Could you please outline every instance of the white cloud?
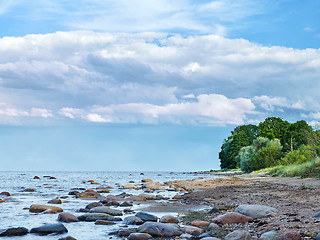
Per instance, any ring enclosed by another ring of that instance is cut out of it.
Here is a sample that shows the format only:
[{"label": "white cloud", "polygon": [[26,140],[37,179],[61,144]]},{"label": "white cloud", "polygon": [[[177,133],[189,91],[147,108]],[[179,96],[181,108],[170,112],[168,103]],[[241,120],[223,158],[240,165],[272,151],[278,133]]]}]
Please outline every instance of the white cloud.
[{"label": "white cloud", "polygon": [[111,122],[111,120],[109,119],[104,118],[98,114],[88,114],[87,117],[88,121],[93,122],[104,123]]},{"label": "white cloud", "polygon": [[[54,118],[55,114],[69,118],[88,120],[88,114],[98,114],[102,121],[140,121],[136,114],[144,117],[144,121],[154,121],[158,117],[159,121],[184,121],[182,116],[187,119],[191,115],[193,121],[205,122],[210,120],[228,123],[243,122],[247,114],[252,110],[252,106],[243,112],[239,112],[229,119],[230,115],[227,108],[233,105],[232,99],[237,99],[234,104],[239,103],[242,98],[268,111],[297,111],[297,116],[311,112],[320,111],[320,97],[318,93],[320,86],[320,49],[300,50],[282,47],[266,47],[255,44],[243,39],[229,39],[214,35],[184,37],[178,34],[172,36],[162,33],[143,33],[135,34],[113,33],[97,33],[84,31],[60,32],[49,34],[28,35],[23,37],[8,37],[0,38],[0,101],[11,104],[13,109],[20,109],[31,116],[35,115]],[[92,106],[106,106],[111,115],[91,111]],[[218,101],[227,106],[224,112],[212,103],[217,101],[218,95],[227,97]],[[19,115],[19,111],[15,113],[3,109],[2,114]],[[99,116],[93,115],[89,118],[99,120]],[[118,117],[114,112],[121,113]],[[240,109],[247,105],[243,103]],[[235,109],[229,109],[233,114]],[[194,115],[185,113],[191,111]],[[220,114],[215,116],[215,111]]]},{"label": "white cloud", "polygon": [[46,109],[42,108],[32,108],[30,114],[33,117],[41,117],[46,118],[53,117],[53,115],[51,111],[51,110]]}]

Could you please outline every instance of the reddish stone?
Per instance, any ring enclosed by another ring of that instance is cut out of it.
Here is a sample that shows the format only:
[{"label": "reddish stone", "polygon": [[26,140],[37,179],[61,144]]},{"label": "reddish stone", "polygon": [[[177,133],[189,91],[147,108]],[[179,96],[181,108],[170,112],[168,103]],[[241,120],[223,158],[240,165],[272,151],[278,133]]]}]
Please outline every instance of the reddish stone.
[{"label": "reddish stone", "polygon": [[195,220],[191,222],[191,225],[197,227],[203,226],[204,227],[208,227],[210,223],[206,221],[199,220]]},{"label": "reddish stone", "polygon": [[78,218],[72,214],[68,213],[60,213],[58,217],[58,220],[64,222],[68,223],[71,222],[79,222]]},{"label": "reddish stone", "polygon": [[253,218],[243,215],[239,213],[233,212],[228,212],[230,213],[225,213],[227,214],[220,215],[213,219],[213,222],[220,224],[225,224],[240,223],[244,223],[248,222],[253,221]]}]

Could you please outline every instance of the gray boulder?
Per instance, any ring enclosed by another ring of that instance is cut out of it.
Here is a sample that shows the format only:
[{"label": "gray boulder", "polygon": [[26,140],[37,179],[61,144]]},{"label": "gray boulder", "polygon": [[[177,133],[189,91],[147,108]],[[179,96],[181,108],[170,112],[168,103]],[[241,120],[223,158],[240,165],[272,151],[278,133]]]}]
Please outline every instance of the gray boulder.
[{"label": "gray boulder", "polygon": [[167,223],[151,222],[146,222],[138,228],[138,232],[148,233],[149,234],[155,237],[171,237],[180,236],[182,233],[178,225],[174,224]]},{"label": "gray boulder", "polygon": [[236,239],[250,240],[252,239],[251,234],[250,236],[249,232],[242,230],[238,230],[234,231],[225,236],[225,240],[238,240]]},{"label": "gray boulder", "polygon": [[36,228],[32,228],[30,231],[30,233],[36,233],[41,235],[56,234],[62,234],[68,232],[67,228],[62,224],[60,223],[56,223],[58,224],[46,224],[42,226]]},{"label": "gray boulder", "polygon": [[270,231],[263,233],[260,237],[259,239],[262,240],[272,240],[276,238],[277,236],[277,232],[273,231]]},{"label": "gray boulder", "polygon": [[135,216],[140,218],[142,220],[146,222],[149,221],[157,222],[158,218],[157,216],[147,213],[143,212],[139,212],[135,214]]},{"label": "gray boulder", "polygon": [[129,216],[125,218],[124,217],[123,224],[128,225],[140,225],[144,223],[145,222],[138,217],[134,216]]},{"label": "gray boulder", "polygon": [[275,215],[277,211],[277,209],[272,207],[261,205],[239,205],[235,210],[235,212],[254,218],[262,218]]},{"label": "gray boulder", "polygon": [[89,222],[99,220],[108,220],[111,216],[111,215],[103,213],[87,213],[78,217],[79,221],[87,221]]},{"label": "gray boulder", "polygon": [[94,207],[90,209],[90,213],[104,213],[114,216],[123,216],[122,211],[103,206],[97,206],[99,207]]}]

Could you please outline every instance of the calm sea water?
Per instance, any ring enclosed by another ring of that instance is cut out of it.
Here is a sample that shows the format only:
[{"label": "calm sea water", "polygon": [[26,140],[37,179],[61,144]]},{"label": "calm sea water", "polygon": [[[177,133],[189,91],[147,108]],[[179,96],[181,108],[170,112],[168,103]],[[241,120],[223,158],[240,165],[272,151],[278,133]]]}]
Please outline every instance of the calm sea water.
[{"label": "calm sea water", "polygon": [[[30,207],[31,204],[47,204],[48,201],[57,197],[67,196],[71,188],[94,188],[99,186],[81,182],[91,180],[101,183],[99,185],[114,187],[109,194],[117,195],[123,192],[135,194],[143,193],[143,190],[137,190],[119,189],[116,184],[124,185],[132,181],[138,184],[143,179],[150,178],[154,181],[164,182],[174,180],[193,179],[203,177],[213,177],[213,175],[203,174],[180,173],[158,172],[144,172],[144,176],[139,172],[0,172],[0,192],[6,191],[11,194],[11,200],[0,204],[0,229],[6,229],[10,227],[25,227],[29,229],[40,226],[47,223],[57,223],[57,214],[35,214],[23,209]],[[88,239],[92,240],[109,239],[109,232],[119,229],[121,222],[111,226],[97,225],[92,222],[80,222],[76,223],[64,223],[69,232],[63,235],[51,236],[39,236],[31,234],[21,237],[4,237],[1,239],[20,239],[24,240],[39,239],[50,239],[54,240],[66,236],[72,236],[79,240],[82,239]],[[79,199],[69,196],[62,205],[55,205],[63,208],[64,212],[68,212],[78,216],[83,213],[76,213],[76,209],[83,208],[91,202],[96,200]],[[158,191],[152,194],[161,194],[169,197],[177,194],[176,192],[162,191]],[[23,192],[23,188],[33,188],[37,192]],[[43,176],[52,176],[57,179],[50,179]],[[39,176],[41,179],[34,179],[34,176]],[[102,195],[107,196],[108,193]],[[157,215],[161,216],[161,212]]]}]

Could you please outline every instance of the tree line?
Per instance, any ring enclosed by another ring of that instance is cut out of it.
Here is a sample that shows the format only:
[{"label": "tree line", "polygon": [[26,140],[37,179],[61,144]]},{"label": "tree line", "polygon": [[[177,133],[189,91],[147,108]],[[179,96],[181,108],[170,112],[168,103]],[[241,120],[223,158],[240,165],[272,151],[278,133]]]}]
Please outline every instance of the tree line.
[{"label": "tree line", "polygon": [[219,155],[221,169],[231,169],[240,167],[242,171],[249,172],[269,167],[299,163],[310,161],[320,155],[320,130],[314,130],[307,122],[303,120],[291,123],[278,117],[269,117],[257,125],[250,124],[237,126],[231,133],[231,136],[224,140]]}]

